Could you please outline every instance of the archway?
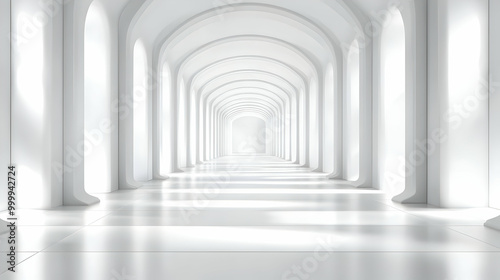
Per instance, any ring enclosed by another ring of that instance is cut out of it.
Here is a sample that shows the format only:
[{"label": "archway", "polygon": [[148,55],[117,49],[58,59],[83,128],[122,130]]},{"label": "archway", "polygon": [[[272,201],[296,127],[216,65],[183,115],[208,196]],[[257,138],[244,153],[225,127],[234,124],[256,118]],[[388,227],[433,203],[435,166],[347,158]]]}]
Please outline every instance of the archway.
[{"label": "archway", "polygon": [[84,47],[84,119],[85,141],[87,152],[84,157],[84,180],[85,190],[90,193],[108,192],[113,191],[117,184],[113,175],[115,171],[112,162],[116,152],[113,147],[116,140],[113,134],[113,129],[112,125],[114,117],[111,111],[112,103],[114,99],[111,82],[111,41],[110,26],[105,9],[99,1],[94,1],[89,8],[85,24]]},{"label": "archway", "polygon": [[150,141],[151,127],[150,115],[151,107],[149,92],[148,58],[144,44],[140,39],[135,43],[133,55],[133,108],[133,154],[134,162],[133,160],[134,179],[138,181],[146,181],[152,179],[151,158],[151,145]]},{"label": "archway", "polygon": [[327,67],[325,75],[324,96],[324,119],[323,136],[324,140],[323,147],[323,171],[327,173],[333,173],[336,167],[335,165],[335,145],[336,147],[335,138],[335,124],[336,120],[335,115],[335,91],[334,80],[335,80],[333,67],[330,63]]},{"label": "archway", "polygon": [[232,137],[231,145],[232,149],[231,150],[232,154],[238,155],[245,154],[266,154],[267,151],[266,146],[268,139],[266,122],[261,118],[249,116],[245,116],[234,120],[231,125],[231,139]]},{"label": "archway", "polygon": [[381,75],[379,92],[378,107],[379,116],[378,117],[379,132],[378,139],[378,153],[379,161],[378,168],[379,186],[393,195],[399,194],[404,190],[406,177],[405,169],[406,163],[406,145],[405,141],[406,125],[406,95],[406,48],[405,27],[401,13],[395,7],[391,13],[392,16],[388,18],[381,36],[380,47],[380,71]]},{"label": "archway", "polygon": [[351,181],[357,181],[360,176],[360,66],[359,45],[356,39],[351,45],[347,58],[346,79],[346,84],[344,116],[346,125],[344,131],[344,175],[346,180]]}]

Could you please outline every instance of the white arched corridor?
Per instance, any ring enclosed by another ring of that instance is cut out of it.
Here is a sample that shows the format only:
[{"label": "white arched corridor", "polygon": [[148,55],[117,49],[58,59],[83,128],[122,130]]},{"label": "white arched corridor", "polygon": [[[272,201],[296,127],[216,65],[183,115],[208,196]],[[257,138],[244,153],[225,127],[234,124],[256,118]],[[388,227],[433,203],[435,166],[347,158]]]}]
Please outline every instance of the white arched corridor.
[{"label": "white arched corridor", "polygon": [[499,23],[494,14],[500,11],[500,0],[323,0],[301,1],[277,0],[202,0],[180,1],[152,0],[0,0],[0,59],[0,162],[3,167],[0,208],[2,221],[0,279],[382,279],[495,279],[500,277],[500,147],[498,82],[500,78]]}]

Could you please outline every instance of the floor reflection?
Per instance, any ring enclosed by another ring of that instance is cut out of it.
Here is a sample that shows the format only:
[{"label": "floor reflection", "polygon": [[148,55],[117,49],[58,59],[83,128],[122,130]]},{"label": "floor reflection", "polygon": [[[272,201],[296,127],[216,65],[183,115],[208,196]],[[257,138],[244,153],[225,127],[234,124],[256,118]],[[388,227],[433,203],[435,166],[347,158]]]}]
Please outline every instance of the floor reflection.
[{"label": "floor reflection", "polygon": [[[483,227],[484,220],[500,215],[500,211],[492,209],[439,209],[426,205],[405,206],[394,203],[380,191],[372,189],[356,189],[347,182],[327,180],[325,174],[311,173],[309,169],[271,157],[246,158],[230,157],[188,169],[166,181],[147,182],[139,190],[100,194],[101,204],[85,207],[59,207],[53,210],[19,210],[17,273],[7,272],[8,235],[4,234],[0,237],[0,259],[1,279],[110,280],[117,279],[202,279],[398,279],[500,279],[500,233]],[[0,213],[5,220],[7,213]]]}]

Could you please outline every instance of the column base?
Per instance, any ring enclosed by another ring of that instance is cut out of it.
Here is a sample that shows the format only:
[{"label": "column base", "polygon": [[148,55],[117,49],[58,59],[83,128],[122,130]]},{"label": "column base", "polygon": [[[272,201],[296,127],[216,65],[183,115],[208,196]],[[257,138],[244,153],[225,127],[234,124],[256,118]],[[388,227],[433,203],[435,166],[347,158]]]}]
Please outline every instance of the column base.
[{"label": "column base", "polygon": [[493,219],[489,220],[485,223],[485,225],[486,227],[500,231],[500,216]]}]

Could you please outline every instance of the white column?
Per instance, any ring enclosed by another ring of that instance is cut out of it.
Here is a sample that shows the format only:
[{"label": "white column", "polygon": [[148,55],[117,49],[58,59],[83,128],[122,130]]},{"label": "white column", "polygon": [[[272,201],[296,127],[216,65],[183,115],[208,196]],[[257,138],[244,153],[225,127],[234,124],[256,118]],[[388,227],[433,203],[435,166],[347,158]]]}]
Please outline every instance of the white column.
[{"label": "white column", "polygon": [[[64,205],[89,205],[100,201],[96,198],[85,193],[84,184],[84,158],[88,148],[88,142],[85,138],[84,131],[84,38],[85,18],[86,12],[91,2],[87,0],[85,1],[65,1],[64,10],[64,23],[61,11],[56,18],[60,18],[60,28],[54,36],[61,41],[59,50],[49,49],[52,54],[64,54],[64,74],[61,66],[61,77],[64,77],[64,106],[64,112],[57,116],[61,121],[64,120],[64,144],[64,160]],[[55,10],[62,8],[57,6],[58,1],[53,0]],[[41,1],[36,1],[38,5]],[[57,73],[53,71],[51,73]]]},{"label": "white column", "polygon": [[362,82],[360,83],[359,104],[359,110],[360,114],[359,119],[359,177],[355,184],[356,186],[363,187],[372,187],[372,144],[373,120],[372,116],[373,102],[373,86],[372,82],[373,52],[373,45],[366,45],[365,47],[360,49],[360,69],[359,78]]},{"label": "white column", "polygon": [[84,110],[85,136],[90,145],[91,151],[84,158],[85,171],[84,183],[86,191],[92,193],[106,193],[118,190],[118,41],[118,19],[122,10],[119,4],[103,0],[96,0],[91,3],[85,18],[84,51],[84,93],[85,99]]},{"label": "white column", "polygon": [[172,89],[170,97],[170,113],[171,113],[170,117],[171,127],[170,126],[171,132],[171,156],[172,164],[171,166],[172,172],[183,172],[179,168],[179,145],[178,141],[179,121],[179,114],[178,116],[179,108],[179,93],[181,89],[178,83],[178,73],[172,73],[171,83]]},{"label": "white column", "polygon": [[357,181],[360,175],[359,170],[361,160],[359,152],[360,142],[359,136],[360,130],[360,115],[363,113],[359,111],[360,77],[359,45],[355,40],[349,48],[349,52],[345,54],[344,62],[345,82],[344,86],[345,90],[345,95],[343,99],[343,118],[344,122],[343,141],[344,150],[343,161],[344,178],[349,181]]},{"label": "white column", "polygon": [[[11,164],[10,149],[10,123],[11,119],[10,104],[10,83],[10,70],[11,66],[10,61],[10,39],[6,36],[0,40],[0,123],[0,180],[3,182],[8,182],[8,171],[7,167]],[[0,1],[0,34],[10,34],[10,1]],[[1,196],[5,197],[8,192],[8,187],[7,183],[3,183],[0,188]],[[0,233],[3,233],[7,231],[6,222],[0,219]],[[0,202],[0,211],[7,210],[7,199],[3,199]]]},{"label": "white column", "polygon": [[429,1],[430,22],[429,31],[429,100],[428,157],[428,202],[433,205],[444,207],[488,207],[488,201],[488,34],[488,0],[471,1],[465,0]]},{"label": "white column", "polygon": [[319,116],[318,109],[319,95],[318,77],[314,77],[314,78],[310,80],[310,87],[309,94],[307,98],[308,101],[307,106],[309,110],[308,113],[308,120],[307,124],[308,128],[308,141],[309,159],[308,164],[311,169],[316,170],[319,166],[319,144],[318,146],[319,138]]},{"label": "white column", "polygon": [[[11,68],[10,59],[10,39],[5,35],[0,41],[0,124],[0,179],[3,182],[7,182],[7,168],[10,164],[10,123],[11,119],[10,104],[10,99],[11,91],[10,86],[11,82],[10,80],[11,76],[10,72]],[[0,34],[10,34],[10,1],[0,1]],[[7,200],[3,198],[0,202],[0,210],[2,211],[7,209]],[[2,183],[0,190],[2,197],[7,193],[7,183]]]},{"label": "white column", "polygon": [[153,80],[151,92],[152,106],[152,170],[153,174],[152,178],[155,180],[163,180],[168,178],[161,174],[162,148],[162,128],[166,120],[162,119],[163,105],[162,87],[163,77],[163,73],[157,71],[158,67],[158,63],[152,62],[152,70]]},{"label": "white column", "polygon": [[151,113],[152,104],[150,96],[151,85],[149,73],[150,65],[150,59],[148,55],[148,46],[145,45],[142,40],[137,40],[134,46],[133,70],[132,105],[129,110],[133,110],[133,160],[134,180],[141,182],[149,181],[152,177],[151,161],[151,153],[152,139],[151,126],[152,122]]},{"label": "white column", "polygon": [[319,172],[323,172],[324,142],[324,106],[323,106],[325,98],[325,85],[324,80],[326,69],[323,69],[323,72],[319,74],[318,79],[316,105],[315,104],[316,109],[317,127],[318,125],[317,132],[317,137],[316,141],[317,149],[316,147],[317,159],[317,167],[315,171]]},{"label": "white column", "polygon": [[22,208],[34,208],[45,209],[60,206],[63,202],[63,147],[63,82],[62,39],[63,23],[62,10],[60,6],[52,11],[48,5],[56,2],[47,0],[46,5],[37,0],[12,1],[12,66],[12,163],[17,166],[18,206]]},{"label": "white column", "polygon": [[119,51],[119,58],[118,62],[119,70],[119,101],[118,105],[119,113],[119,129],[118,133],[119,157],[119,189],[135,189],[140,185],[133,179],[133,112],[132,108],[134,107],[133,100],[133,42],[131,42],[129,31],[131,20],[142,2],[129,2],[120,17],[119,32],[119,41],[118,45]]},{"label": "white column", "polygon": [[[500,132],[498,128],[500,124],[500,19],[497,15],[500,10],[500,0],[490,0],[489,22],[490,34],[490,45],[489,70],[490,74],[489,97],[490,106],[489,111],[490,115],[489,132],[489,142],[490,146],[489,157],[490,168],[489,173],[489,182],[490,186],[489,191],[489,206],[495,208],[500,208]],[[500,217],[487,221],[486,226],[500,230]]]},{"label": "white column", "polygon": [[405,120],[406,124],[405,141],[406,145],[405,158],[405,191],[392,199],[395,201],[403,203],[427,203],[427,150],[426,146],[428,142],[427,133],[427,117],[425,113],[427,108],[427,1],[413,1],[411,2],[405,2],[401,12],[405,23],[406,59],[406,73]]},{"label": "white column", "polygon": [[307,129],[307,95],[308,89],[304,89],[299,93],[298,106],[298,136],[297,141],[298,145],[298,149],[299,155],[298,153],[299,164],[307,167],[309,163],[308,157],[307,142],[307,138],[306,136],[308,132]]},{"label": "white column", "polygon": [[333,172],[328,177],[334,179],[341,178],[343,174],[343,103],[344,97],[343,99],[344,75],[343,68],[344,63],[342,57],[344,56],[341,54],[337,54],[337,55],[333,70],[333,116],[333,142],[328,145],[333,145]]}]

